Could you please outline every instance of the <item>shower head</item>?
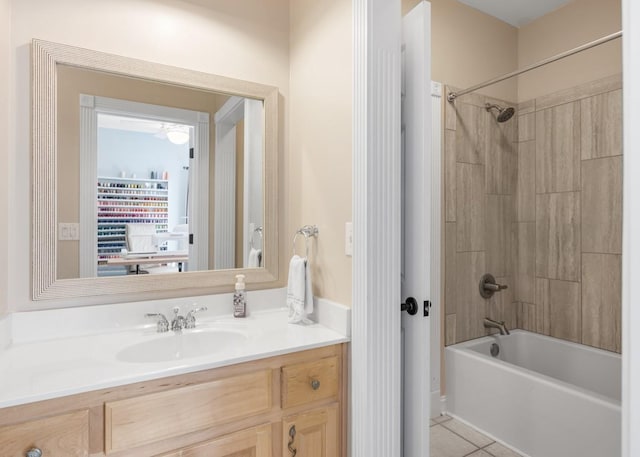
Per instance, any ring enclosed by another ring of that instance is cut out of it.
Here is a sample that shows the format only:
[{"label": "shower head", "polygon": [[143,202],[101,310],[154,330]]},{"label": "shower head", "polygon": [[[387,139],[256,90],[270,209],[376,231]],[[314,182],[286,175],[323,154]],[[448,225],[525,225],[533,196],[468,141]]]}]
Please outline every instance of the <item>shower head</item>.
[{"label": "shower head", "polygon": [[485,108],[488,112],[492,109],[498,109],[497,122],[502,123],[508,121],[515,114],[515,110],[513,107],[509,107],[503,108],[496,104],[485,103]]}]

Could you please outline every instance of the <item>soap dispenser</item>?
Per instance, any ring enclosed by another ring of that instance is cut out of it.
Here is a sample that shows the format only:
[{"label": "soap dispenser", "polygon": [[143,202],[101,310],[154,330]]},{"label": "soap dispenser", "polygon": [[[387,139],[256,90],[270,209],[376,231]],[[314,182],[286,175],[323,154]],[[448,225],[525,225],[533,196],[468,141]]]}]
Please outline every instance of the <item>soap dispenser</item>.
[{"label": "soap dispenser", "polygon": [[239,273],[236,277],[235,292],[233,298],[233,313],[234,317],[238,318],[242,317],[246,317],[246,295],[244,279],[245,279],[245,275]]}]

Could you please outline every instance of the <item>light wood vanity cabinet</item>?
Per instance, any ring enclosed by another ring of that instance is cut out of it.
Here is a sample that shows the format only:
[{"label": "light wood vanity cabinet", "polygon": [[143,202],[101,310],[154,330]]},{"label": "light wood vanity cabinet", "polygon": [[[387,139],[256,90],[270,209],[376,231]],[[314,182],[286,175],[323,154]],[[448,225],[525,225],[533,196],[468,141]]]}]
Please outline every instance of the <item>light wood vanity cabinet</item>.
[{"label": "light wood vanity cabinet", "polygon": [[44,401],[0,410],[0,448],[2,457],[24,457],[29,449],[39,447],[43,452],[42,457],[138,457],[142,456],[175,457],[292,457],[295,449],[295,457],[346,457],[346,345],[341,344],[203,371]]},{"label": "light wood vanity cabinet", "polygon": [[88,439],[89,435],[89,421],[87,410],[24,422],[0,427],[0,456],[5,457],[25,457],[29,451],[39,449],[42,453],[42,457],[53,456],[85,457],[89,455]]}]

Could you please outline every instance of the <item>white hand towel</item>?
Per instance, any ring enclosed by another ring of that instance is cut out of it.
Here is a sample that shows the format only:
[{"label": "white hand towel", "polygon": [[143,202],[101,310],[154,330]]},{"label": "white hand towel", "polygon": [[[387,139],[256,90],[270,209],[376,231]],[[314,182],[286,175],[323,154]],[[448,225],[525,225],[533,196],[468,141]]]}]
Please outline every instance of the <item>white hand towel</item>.
[{"label": "white hand towel", "polygon": [[308,324],[313,322],[307,316],[313,312],[313,298],[310,273],[307,259],[294,254],[290,262],[288,279],[287,304],[289,311],[289,323],[301,323]]},{"label": "white hand towel", "polygon": [[250,268],[259,268],[261,265],[261,260],[262,254],[260,249],[251,248],[248,257],[248,263],[247,267]]}]

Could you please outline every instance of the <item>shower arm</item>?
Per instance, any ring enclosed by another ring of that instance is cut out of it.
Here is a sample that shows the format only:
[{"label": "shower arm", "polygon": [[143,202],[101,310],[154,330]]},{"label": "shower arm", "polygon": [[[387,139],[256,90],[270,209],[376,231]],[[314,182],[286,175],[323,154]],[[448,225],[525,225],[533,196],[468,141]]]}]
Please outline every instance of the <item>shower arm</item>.
[{"label": "shower arm", "polygon": [[619,31],[585,44],[543,60],[515,71],[503,75],[457,92],[450,92],[447,96],[447,101],[452,102],[457,98],[463,95],[470,93],[487,86],[492,85],[510,78],[527,72],[556,61],[580,52],[616,39],[622,37],[623,32]]}]

